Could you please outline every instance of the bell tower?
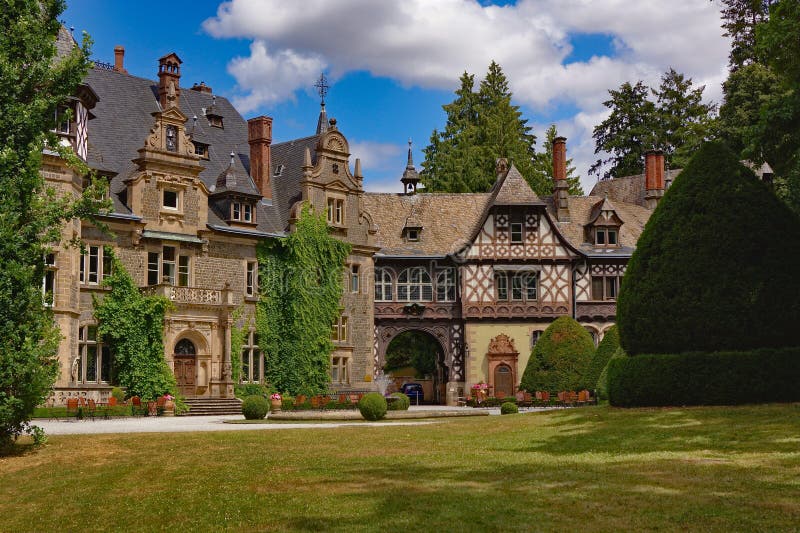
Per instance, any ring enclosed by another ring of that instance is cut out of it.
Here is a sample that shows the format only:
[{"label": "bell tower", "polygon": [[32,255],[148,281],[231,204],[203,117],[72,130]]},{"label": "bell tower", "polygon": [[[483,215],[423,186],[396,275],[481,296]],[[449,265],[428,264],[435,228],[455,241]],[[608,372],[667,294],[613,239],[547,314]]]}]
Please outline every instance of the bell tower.
[{"label": "bell tower", "polygon": [[163,110],[173,107],[179,107],[180,89],[179,81],[180,79],[180,66],[183,62],[174,52],[164,56],[159,59],[159,64],[158,75],[159,81],[158,90],[159,102]]}]

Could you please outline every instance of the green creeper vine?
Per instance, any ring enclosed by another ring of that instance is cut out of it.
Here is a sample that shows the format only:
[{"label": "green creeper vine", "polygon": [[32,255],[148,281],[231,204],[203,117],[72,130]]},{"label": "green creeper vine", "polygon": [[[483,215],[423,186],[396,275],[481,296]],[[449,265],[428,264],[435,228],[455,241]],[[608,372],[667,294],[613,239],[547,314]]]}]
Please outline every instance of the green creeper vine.
[{"label": "green creeper vine", "polygon": [[242,350],[251,322],[249,317],[245,319],[242,327],[236,327],[244,313],[244,307],[240,306],[235,309],[231,316],[233,323],[231,330],[231,351],[232,377],[234,384],[239,384],[242,368]]},{"label": "green creeper vine", "polygon": [[165,314],[173,304],[163,296],[142,294],[125,268],[109,247],[103,253],[111,254],[113,263],[112,274],[104,280],[103,285],[112,289],[101,298],[94,297],[95,316],[98,320],[98,330],[102,337],[110,346],[115,359],[116,376],[119,384],[127,389],[128,396],[137,396],[149,401],[167,393],[177,396],[178,391],[175,378],[164,357],[163,337]]},{"label": "green creeper vine", "polygon": [[328,390],[330,355],[334,347],[331,341],[331,326],[339,315],[339,304],[343,289],[343,268],[351,246],[332,237],[324,218],[305,205],[296,226],[296,231],[284,239],[261,242],[258,249],[261,296],[257,305],[256,324],[260,346],[266,358],[265,377],[275,389],[291,394],[317,394]]}]

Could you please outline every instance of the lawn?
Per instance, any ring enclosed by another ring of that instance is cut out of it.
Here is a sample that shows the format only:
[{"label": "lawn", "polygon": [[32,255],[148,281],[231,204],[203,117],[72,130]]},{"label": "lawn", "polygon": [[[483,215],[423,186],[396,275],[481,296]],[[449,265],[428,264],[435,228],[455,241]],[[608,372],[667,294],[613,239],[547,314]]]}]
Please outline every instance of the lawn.
[{"label": "lawn", "polygon": [[743,407],[631,410],[591,407],[545,413],[443,420],[428,425],[230,432],[52,437],[45,448],[0,459],[0,531],[163,530],[453,531],[605,530],[797,530],[800,520],[800,404]]}]

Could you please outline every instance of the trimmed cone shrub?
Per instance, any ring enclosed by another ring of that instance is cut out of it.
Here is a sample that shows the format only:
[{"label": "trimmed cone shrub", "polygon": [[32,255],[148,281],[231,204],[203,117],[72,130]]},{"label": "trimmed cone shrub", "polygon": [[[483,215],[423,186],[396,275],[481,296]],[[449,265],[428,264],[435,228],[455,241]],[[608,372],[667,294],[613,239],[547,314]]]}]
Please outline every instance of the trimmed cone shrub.
[{"label": "trimmed cone shrub", "polygon": [[387,410],[387,403],[385,398],[380,394],[376,392],[372,392],[364,395],[359,402],[358,405],[359,410],[363,418],[370,421],[374,421],[382,419],[385,417]]},{"label": "trimmed cone shrub", "polygon": [[255,420],[264,419],[269,410],[269,404],[266,399],[259,395],[251,395],[244,399],[242,406],[242,413],[247,420]]},{"label": "trimmed cone shrub", "polygon": [[685,352],[707,352],[793,346],[798,344],[796,331],[800,318],[800,277],[792,266],[800,263],[800,220],[723,144],[712,142],[701,147],[664,196],[645,227],[624,276],[617,304],[617,314],[621,344],[628,354],[675,354]]},{"label": "trimmed cone shrub", "polygon": [[608,329],[596,350],[585,376],[583,388],[591,390],[596,387],[601,374],[611,358],[620,347],[618,330],[616,325]]},{"label": "trimmed cone shrub", "polygon": [[564,316],[557,319],[546,329],[537,342],[532,352],[521,381],[520,388],[529,392],[544,391],[577,390],[582,387],[584,378],[595,350],[595,346],[589,333],[576,321],[570,317]]},{"label": "trimmed cone shrub", "polygon": [[515,404],[510,402],[506,402],[501,405],[501,415],[513,414],[517,414],[519,411],[518,406]]},{"label": "trimmed cone shrub", "polygon": [[606,365],[597,381],[596,388],[598,396],[600,400],[608,400],[608,369],[611,361],[615,359],[627,357],[623,349],[619,347]]},{"label": "trimmed cone shrub", "polygon": [[611,359],[608,370],[608,392],[611,405],[623,407],[642,406],[721,405],[773,402],[785,402],[800,401],[800,347],[777,349],[763,349],[746,352],[688,353],[678,354],[642,355]]},{"label": "trimmed cone shrub", "polygon": [[410,400],[408,396],[403,393],[396,392],[391,394],[392,398],[393,397],[398,399],[388,404],[388,409],[391,410],[401,411],[408,410],[410,406]]}]

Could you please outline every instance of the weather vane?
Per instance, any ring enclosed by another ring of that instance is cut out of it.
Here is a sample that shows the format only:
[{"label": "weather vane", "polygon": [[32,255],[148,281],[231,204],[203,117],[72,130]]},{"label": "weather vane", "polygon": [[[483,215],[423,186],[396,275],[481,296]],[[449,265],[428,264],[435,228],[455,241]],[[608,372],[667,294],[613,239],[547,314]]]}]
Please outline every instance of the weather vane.
[{"label": "weather vane", "polygon": [[329,86],[327,83],[327,79],[322,72],[318,80],[313,87],[316,87],[319,94],[321,98],[321,102],[324,106],[325,98],[328,93]]}]

